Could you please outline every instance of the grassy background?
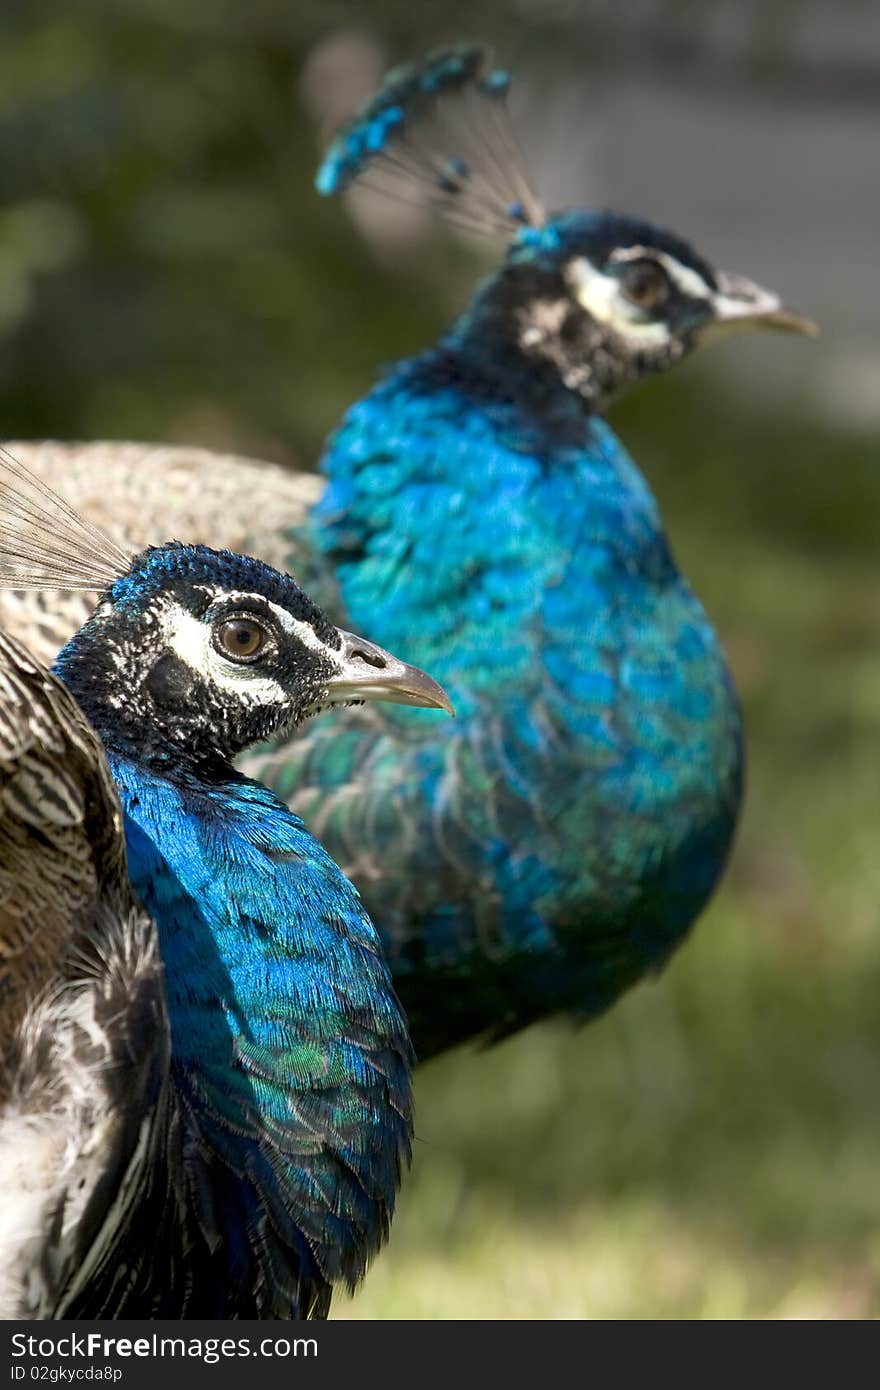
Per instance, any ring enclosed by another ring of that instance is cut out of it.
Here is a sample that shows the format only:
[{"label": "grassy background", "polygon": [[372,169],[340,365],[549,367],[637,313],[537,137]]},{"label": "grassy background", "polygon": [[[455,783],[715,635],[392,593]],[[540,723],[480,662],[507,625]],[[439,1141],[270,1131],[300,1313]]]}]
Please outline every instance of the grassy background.
[{"label": "grassy background", "polygon": [[[419,1071],[417,1163],[403,1193],[391,1243],[354,1301],[336,1300],[335,1317],[870,1317],[880,1311],[877,1174],[880,1169],[880,859],[877,854],[880,673],[877,524],[880,508],[880,433],[822,412],[821,393],[773,376],[774,363],[831,363],[823,347],[779,339],[753,358],[763,389],[753,392],[739,367],[756,349],[740,339],[641,389],[613,412],[614,423],[658,492],[678,557],[724,636],[744,699],[751,765],[746,811],[733,862],[715,902],[662,978],[635,989],[610,1015],[581,1032],[550,1022],[485,1053],[464,1049]],[[180,439],[310,464],[323,434],[373,379],[377,365],[428,343],[469,292],[477,266],[465,250],[441,235],[380,256],[336,205],[321,204],[310,189],[318,139],[300,100],[300,76],[315,44],[353,25],[377,35],[392,56],[419,51],[437,35],[423,7],[371,0],[371,4],[98,0],[72,10],[58,0],[34,0],[26,14],[0,14],[0,407],[6,435]],[[787,28],[797,8],[783,3],[736,7],[755,21],[735,64],[719,64],[715,20],[731,13],[725,2],[642,4],[640,28],[622,33],[624,8],[595,3],[540,7],[490,2],[443,6],[443,29],[488,34],[516,52],[612,83],[632,66],[656,80],[660,55],[672,86],[725,84],[761,100],[798,86],[809,105],[823,67],[800,77],[788,61]],[[827,274],[853,263],[854,231],[842,225],[827,249]],[[685,233],[705,222],[696,180],[694,206],[667,212]],[[751,192],[740,168],[745,222],[775,200]],[[823,273],[805,287],[804,308],[834,296]],[[793,183],[809,189],[825,167],[818,155]],[[852,93],[837,56],[827,72]],[[761,276],[765,257],[731,268]],[[767,254],[790,255],[767,234]]]}]

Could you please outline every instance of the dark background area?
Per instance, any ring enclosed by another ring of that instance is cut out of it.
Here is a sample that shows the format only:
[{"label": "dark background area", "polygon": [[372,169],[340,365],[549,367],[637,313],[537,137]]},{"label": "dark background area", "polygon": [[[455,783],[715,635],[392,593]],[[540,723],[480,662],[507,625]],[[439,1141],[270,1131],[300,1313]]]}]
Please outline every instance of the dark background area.
[{"label": "dark background area", "polygon": [[752,765],[747,810],[734,862],[715,904],[660,982],[643,985],[607,1018],[583,1032],[549,1023],[484,1054],[465,1050],[420,1072],[418,1156],[391,1242],[356,1301],[335,1308],[350,1316],[873,1316],[880,1308],[876,1175],[880,1166],[880,857],[877,852],[880,710],[880,448],[880,11],[865,0],[820,3],[554,0],[438,4],[194,0],[33,1],[0,14],[0,412],[6,437],[139,438],[216,445],[313,468],[323,435],[386,363],[431,341],[501,250],[458,238],[414,212],[364,196],[322,202],[311,185],[322,142],[390,64],[452,37],[486,38],[516,76],[512,106],[538,189],[551,205],[611,206],[649,216],[688,236],[714,263],[769,284],[822,323],[822,339],[738,338],[639,390],[612,411],[612,421],[658,493],[680,561],[725,637],[745,704]]}]

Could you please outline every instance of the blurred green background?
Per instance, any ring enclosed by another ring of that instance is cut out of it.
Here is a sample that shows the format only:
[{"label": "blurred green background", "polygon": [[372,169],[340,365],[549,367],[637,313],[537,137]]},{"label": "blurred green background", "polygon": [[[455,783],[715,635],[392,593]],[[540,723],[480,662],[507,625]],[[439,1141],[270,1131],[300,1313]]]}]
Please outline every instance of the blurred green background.
[{"label": "blurred green background", "polygon": [[498,254],[367,200],[322,204],[310,186],[322,137],[364,94],[386,64],[458,35],[488,38],[517,74],[520,127],[539,187],[553,203],[612,204],[671,223],[718,263],[772,285],[823,322],[821,342],[739,339],[642,388],[612,411],[613,422],[658,492],[679,559],[725,638],[745,704],[751,760],[747,807],[734,861],[714,904],[661,980],[639,987],[605,1019],[583,1031],[548,1023],[488,1052],[462,1050],[419,1071],[417,1156],[388,1248],[355,1300],[336,1299],[335,1317],[871,1317],[880,1312],[880,1104],[880,857],[877,852],[880,709],[880,359],[878,351],[880,20],[870,3],[546,0],[448,0],[441,8],[381,0],[203,0],[34,0],[0,15],[0,412],[5,436],[143,438],[223,446],[312,468],[323,436],[384,363],[428,343],[468,296],[476,274]]}]

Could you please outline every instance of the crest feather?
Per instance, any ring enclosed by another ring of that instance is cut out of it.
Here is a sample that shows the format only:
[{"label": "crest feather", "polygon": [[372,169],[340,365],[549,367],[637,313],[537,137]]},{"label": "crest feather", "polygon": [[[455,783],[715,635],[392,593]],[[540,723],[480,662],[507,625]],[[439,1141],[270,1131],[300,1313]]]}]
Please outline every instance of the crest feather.
[{"label": "crest feather", "polygon": [[74,509],[0,445],[0,588],[59,589],[102,592],[130,568],[132,557],[114,543],[97,527],[86,521]]},{"label": "crest feather", "polygon": [[530,185],[505,103],[511,79],[506,71],[493,67],[488,50],[478,45],[460,45],[434,52],[421,61],[392,69],[376,94],[336,135],[315,178],[318,191],[325,195],[338,193],[358,182],[406,201],[429,202],[454,224],[485,233],[510,233],[525,225],[542,226],[546,216]]}]

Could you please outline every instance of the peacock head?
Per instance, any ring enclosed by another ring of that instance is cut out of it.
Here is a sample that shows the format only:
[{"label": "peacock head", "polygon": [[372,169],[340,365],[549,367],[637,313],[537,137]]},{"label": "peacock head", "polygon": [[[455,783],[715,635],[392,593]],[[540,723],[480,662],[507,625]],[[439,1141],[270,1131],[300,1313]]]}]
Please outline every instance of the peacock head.
[{"label": "peacock head", "polygon": [[813,334],[814,324],[784,305],[780,297],[744,278],[716,270],[679,237],[636,218],[608,212],[567,211],[548,217],[532,188],[506,109],[510,78],[479,45],[460,44],[394,70],[363,109],[346,124],[331,144],[316,179],[319,192],[332,195],[360,182],[410,201],[419,194],[453,223],[475,231],[503,236],[509,242],[508,254],[452,331],[451,339],[484,346],[488,357],[512,349],[519,358],[549,367],[565,386],[594,405],[643,374],[663,369],[700,344],[734,330],[767,327]]},{"label": "peacock head", "polygon": [[255,559],[227,551],[176,542],[150,548],[132,558],[8,456],[0,459],[0,583],[7,587],[97,590],[101,596],[95,612],[58,655],[57,670],[110,751],[120,752],[150,766],[191,766],[207,776],[255,742],[285,733],[319,710],[338,704],[380,700],[453,712],[447,695],[432,678],[369,641],[335,627],[292,578]]},{"label": "peacock head", "polygon": [[144,551],[106,590],[94,615],[59,655],[58,670],[106,744],[138,749],[152,761],[186,759],[205,769],[215,762],[226,762],[256,742],[288,732],[310,716],[333,705],[378,700],[452,711],[447,695],[432,678],[365,639],[335,627],[292,578],[250,557],[200,546],[172,543]]},{"label": "peacock head", "polygon": [[784,304],[780,296],[743,277],[719,271],[676,234],[636,218],[609,212],[568,211],[551,217],[539,227],[523,227],[516,235],[501,269],[490,284],[486,296],[504,306],[509,332],[524,355],[553,365],[565,386],[592,402],[600,402],[639,376],[664,369],[695,347],[733,332],[757,327],[813,334],[814,324]]}]

